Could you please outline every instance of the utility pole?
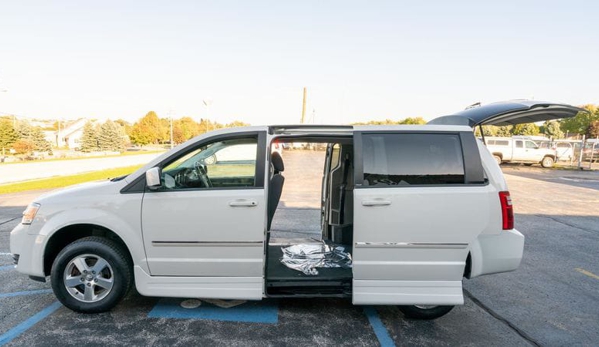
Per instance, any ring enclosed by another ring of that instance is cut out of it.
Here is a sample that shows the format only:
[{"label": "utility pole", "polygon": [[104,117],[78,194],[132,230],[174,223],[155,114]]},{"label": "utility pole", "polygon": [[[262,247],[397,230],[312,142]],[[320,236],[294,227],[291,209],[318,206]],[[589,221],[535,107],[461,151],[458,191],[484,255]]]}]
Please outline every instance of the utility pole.
[{"label": "utility pole", "polygon": [[303,100],[302,109],[301,124],[304,124],[305,120],[306,107],[307,95],[307,89],[305,86],[303,89]]},{"label": "utility pole", "polygon": [[173,149],[173,119],[172,112],[169,112],[170,116],[170,149]]}]

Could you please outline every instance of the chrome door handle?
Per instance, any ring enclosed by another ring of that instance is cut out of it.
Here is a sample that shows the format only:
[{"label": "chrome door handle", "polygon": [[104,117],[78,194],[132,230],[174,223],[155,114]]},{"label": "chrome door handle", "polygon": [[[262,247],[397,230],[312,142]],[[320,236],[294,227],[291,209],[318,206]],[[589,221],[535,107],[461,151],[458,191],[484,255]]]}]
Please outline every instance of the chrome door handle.
[{"label": "chrome door handle", "polygon": [[390,200],[380,199],[374,199],[372,200],[362,200],[362,205],[365,206],[386,206],[391,205],[391,201]]},{"label": "chrome door handle", "polygon": [[229,202],[229,206],[234,207],[255,207],[259,204],[257,202],[253,200],[239,199],[237,200],[236,200]]}]

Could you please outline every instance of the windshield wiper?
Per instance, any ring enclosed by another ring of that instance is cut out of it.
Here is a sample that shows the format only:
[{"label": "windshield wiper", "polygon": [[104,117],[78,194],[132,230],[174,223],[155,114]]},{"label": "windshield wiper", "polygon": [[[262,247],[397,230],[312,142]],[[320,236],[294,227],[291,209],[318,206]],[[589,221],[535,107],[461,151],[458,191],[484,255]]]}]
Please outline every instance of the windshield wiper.
[{"label": "windshield wiper", "polygon": [[128,175],[129,174],[121,176],[120,176],[110,179],[110,181],[115,182],[120,181],[127,177]]}]

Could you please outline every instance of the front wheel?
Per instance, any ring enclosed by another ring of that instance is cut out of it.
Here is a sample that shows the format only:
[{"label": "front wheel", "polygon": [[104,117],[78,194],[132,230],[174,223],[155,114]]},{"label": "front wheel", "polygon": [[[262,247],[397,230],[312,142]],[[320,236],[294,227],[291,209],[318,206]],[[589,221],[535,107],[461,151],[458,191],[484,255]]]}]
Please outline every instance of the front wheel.
[{"label": "front wheel", "polygon": [[452,310],[454,306],[449,306],[415,305],[409,306],[398,306],[399,310],[408,318],[424,320],[430,320],[438,318],[448,313]]},{"label": "front wheel", "polygon": [[544,157],[541,163],[541,165],[545,168],[549,168],[553,166],[554,164],[554,159],[551,157],[547,157],[549,156],[545,157]]},{"label": "front wheel", "polygon": [[120,246],[112,241],[101,237],[86,237],[69,244],[59,253],[53,264],[51,272],[52,287],[56,296],[63,305],[75,311],[83,313],[97,313],[111,310],[125,296],[131,287],[132,279],[131,266],[126,255]]}]

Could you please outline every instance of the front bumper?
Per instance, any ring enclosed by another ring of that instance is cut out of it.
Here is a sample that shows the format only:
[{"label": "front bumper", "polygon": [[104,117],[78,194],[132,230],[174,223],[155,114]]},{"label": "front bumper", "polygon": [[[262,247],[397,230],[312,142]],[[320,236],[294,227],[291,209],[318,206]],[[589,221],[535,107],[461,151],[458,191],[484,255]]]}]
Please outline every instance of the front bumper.
[{"label": "front bumper", "polygon": [[27,225],[19,224],[11,231],[10,238],[10,250],[13,255],[17,255],[17,259],[15,259],[17,265],[16,269],[20,272],[31,276],[40,277],[45,277],[43,265],[43,253],[45,242],[45,236],[31,233],[29,233],[31,226]]}]

